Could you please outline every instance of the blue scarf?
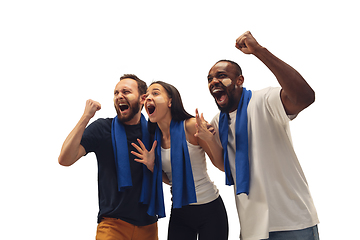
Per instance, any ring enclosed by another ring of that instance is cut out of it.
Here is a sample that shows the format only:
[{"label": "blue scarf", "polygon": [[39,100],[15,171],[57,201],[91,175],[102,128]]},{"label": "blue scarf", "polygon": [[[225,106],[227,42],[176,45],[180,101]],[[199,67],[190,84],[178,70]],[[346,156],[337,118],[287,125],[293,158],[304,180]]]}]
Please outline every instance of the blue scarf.
[{"label": "blue scarf", "polygon": [[[242,95],[238,107],[236,116],[235,131],[236,155],[235,159],[236,173],[236,194],[244,193],[249,194],[250,178],[249,160],[248,153],[248,146],[247,111],[247,107],[252,95],[251,91],[246,90],[246,88],[243,88]],[[231,173],[228,155],[228,147],[227,149],[228,141],[229,115],[225,112],[221,112],[219,119],[219,131],[221,143],[223,147],[224,151],[224,165],[227,185],[233,185],[234,181]]]},{"label": "blue scarf", "polygon": [[[116,115],[112,122],[112,127],[111,132],[113,148],[115,160],[117,176],[118,188],[119,191],[124,191],[124,190],[132,187],[131,170],[130,171],[129,154],[128,147],[127,138],[124,126],[118,119]],[[141,121],[140,119],[142,134],[142,141],[148,150],[149,148],[150,140],[147,126],[147,122],[144,116],[141,113]],[[149,178],[152,178],[152,174],[144,164],[143,169],[143,179],[142,190],[146,189],[147,190]]]},{"label": "blue scarf", "polygon": [[157,140],[157,146],[155,150],[155,162],[153,172],[153,177],[149,183],[148,191],[142,191],[140,201],[144,203],[149,205],[147,213],[151,216],[158,216],[158,218],[166,217],[165,210],[162,183],[162,176],[161,153],[161,134],[158,130],[158,126],[156,128],[154,140]]},{"label": "blue scarf", "polygon": [[[171,147],[171,156],[172,182],[172,190],[173,208],[179,208],[197,202],[195,187],[187,144],[184,129],[184,121],[178,122],[172,120],[170,125]],[[162,182],[162,172],[161,149],[161,139],[162,137],[160,129],[156,126],[155,139],[157,142],[157,146],[155,150],[155,160],[153,184],[151,198],[145,202],[150,202],[149,205],[148,215],[152,215],[156,214],[160,216],[165,216]]]},{"label": "blue scarf", "polygon": [[[183,206],[189,205],[191,203],[195,203],[197,202],[194,182],[190,159],[187,144],[184,128],[184,121],[179,122],[171,121],[170,127],[171,145],[172,186],[173,204],[173,208],[180,208]],[[161,144],[158,145],[161,146]]]}]

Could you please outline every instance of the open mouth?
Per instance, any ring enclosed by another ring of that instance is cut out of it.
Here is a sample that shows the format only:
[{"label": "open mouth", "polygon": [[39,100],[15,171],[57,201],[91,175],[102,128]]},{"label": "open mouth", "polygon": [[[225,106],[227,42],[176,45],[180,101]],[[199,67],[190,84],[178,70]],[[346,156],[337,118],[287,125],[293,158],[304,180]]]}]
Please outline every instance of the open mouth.
[{"label": "open mouth", "polygon": [[225,99],[226,97],[226,93],[223,89],[219,88],[216,88],[212,90],[212,94],[218,103],[222,103]]},{"label": "open mouth", "polygon": [[146,107],[147,107],[147,110],[150,115],[153,113],[154,113],[155,109],[155,106],[153,104],[149,103],[148,103]]},{"label": "open mouth", "polygon": [[124,111],[128,109],[130,107],[126,104],[123,103],[119,104],[119,107],[120,111]]}]

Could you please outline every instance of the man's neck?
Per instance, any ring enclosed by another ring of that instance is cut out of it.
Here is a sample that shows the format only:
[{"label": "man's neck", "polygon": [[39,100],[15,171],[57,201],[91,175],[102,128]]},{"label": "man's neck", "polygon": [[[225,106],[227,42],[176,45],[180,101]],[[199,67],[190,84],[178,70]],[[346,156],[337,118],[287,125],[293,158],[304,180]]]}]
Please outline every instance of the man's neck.
[{"label": "man's neck", "polygon": [[237,110],[239,103],[240,102],[243,90],[243,88],[239,86],[237,86],[235,90],[234,97],[234,104],[230,110],[229,109],[229,113],[234,112],[236,110]]},{"label": "man's neck", "polygon": [[136,125],[140,123],[141,116],[141,112],[140,112],[133,117],[133,118],[128,121],[124,122],[121,122],[125,125]]}]

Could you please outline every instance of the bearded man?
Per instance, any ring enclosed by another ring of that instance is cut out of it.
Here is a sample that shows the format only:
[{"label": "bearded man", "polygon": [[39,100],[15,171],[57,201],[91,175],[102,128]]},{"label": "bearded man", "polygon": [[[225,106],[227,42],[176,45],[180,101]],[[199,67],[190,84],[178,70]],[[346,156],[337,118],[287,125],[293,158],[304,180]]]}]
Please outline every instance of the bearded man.
[{"label": "bearded man", "polygon": [[277,79],[280,87],[270,87],[256,91],[250,91],[243,87],[244,79],[240,66],[235,62],[228,60],[219,60],[210,70],[208,76],[208,87],[221,112],[215,116],[211,123],[217,132],[224,151],[224,166],[226,178],[226,184],[235,186],[235,197],[241,229],[240,238],[244,240],[257,240],[261,239],[278,240],[288,239],[295,240],[318,240],[318,233],[317,226],[319,222],[316,211],[305,176],[301,168],[293,147],[290,133],[289,124],[299,113],[313,103],[315,99],[315,93],[301,75],[293,68],[278,58],[258,43],[250,32],[246,32],[236,40],[236,48],[246,54],[254,55],[270,69]]},{"label": "bearded man", "polygon": [[87,100],[83,115],[75,127],[70,133],[63,144],[58,161],[62,166],[70,166],[87,153],[92,152],[96,154],[98,165],[98,178],[99,204],[98,223],[96,239],[101,240],[105,239],[110,240],[114,239],[135,240],[158,240],[157,216],[147,215],[148,206],[138,201],[146,184],[144,180],[148,170],[140,163],[134,161],[135,156],[129,152],[137,150],[130,144],[140,139],[145,143],[150,141],[147,126],[147,122],[141,112],[144,103],[147,87],[146,83],[133,74],[126,74],[121,77],[114,90],[114,104],[117,114],[115,118],[98,119],[86,127],[97,111],[101,109],[100,103],[92,100]]}]

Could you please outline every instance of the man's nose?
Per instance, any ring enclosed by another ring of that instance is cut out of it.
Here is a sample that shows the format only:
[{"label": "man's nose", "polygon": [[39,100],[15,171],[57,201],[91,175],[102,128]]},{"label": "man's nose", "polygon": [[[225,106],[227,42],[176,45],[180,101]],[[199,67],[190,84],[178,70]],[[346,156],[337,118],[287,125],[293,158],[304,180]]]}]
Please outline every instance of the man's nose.
[{"label": "man's nose", "polygon": [[208,84],[209,87],[212,86],[220,84],[221,81],[220,80],[216,78],[212,78],[212,79]]},{"label": "man's nose", "polygon": [[116,100],[124,99],[124,97],[122,93],[118,93],[115,97]]},{"label": "man's nose", "polygon": [[213,84],[217,83],[221,83],[223,81],[219,79],[215,77],[214,77],[211,82],[215,83]]}]

